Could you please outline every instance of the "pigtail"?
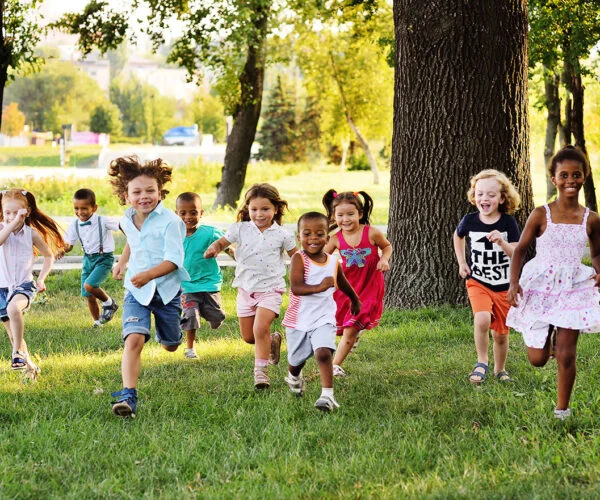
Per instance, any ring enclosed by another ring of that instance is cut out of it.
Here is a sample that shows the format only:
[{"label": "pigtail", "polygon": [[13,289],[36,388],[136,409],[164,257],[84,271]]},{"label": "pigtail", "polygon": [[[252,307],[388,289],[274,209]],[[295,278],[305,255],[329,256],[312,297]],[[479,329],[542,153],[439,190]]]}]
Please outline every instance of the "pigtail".
[{"label": "pigtail", "polygon": [[359,193],[363,198],[364,202],[363,203],[363,215],[359,221],[362,224],[366,225],[370,225],[370,219],[372,212],[374,204],[372,199],[369,194],[364,191],[360,191],[354,194],[358,197]]},{"label": "pigtail", "polygon": [[40,210],[37,206],[36,200],[32,193],[24,191],[30,211],[30,215],[26,218],[26,223],[39,232],[45,242],[54,254],[64,253],[66,249],[66,243],[63,238],[60,230],[55,221]]},{"label": "pigtail", "polygon": [[333,200],[337,197],[338,193],[333,189],[329,189],[324,195],[322,199],[322,203],[326,211],[329,222],[329,231],[333,231],[338,226],[335,222],[333,206]]}]

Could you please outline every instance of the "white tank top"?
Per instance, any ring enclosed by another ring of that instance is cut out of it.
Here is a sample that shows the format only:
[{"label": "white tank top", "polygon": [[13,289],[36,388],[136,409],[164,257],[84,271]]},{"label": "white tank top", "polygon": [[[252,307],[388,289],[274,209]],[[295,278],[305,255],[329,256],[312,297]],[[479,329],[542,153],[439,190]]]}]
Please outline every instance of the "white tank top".
[{"label": "white tank top", "polygon": [[[0,288],[8,288],[10,292],[14,287],[33,280],[32,272],[34,260],[32,236],[32,230],[28,225],[24,225],[17,233],[11,233],[6,240],[0,247]],[[4,227],[5,223],[0,223],[0,227]]]},{"label": "white tank top", "polygon": [[304,282],[309,285],[318,285],[327,277],[333,277],[336,286],[315,294],[297,296],[290,291],[289,305],[284,317],[282,324],[287,327],[303,331],[310,331],[326,324],[335,325],[336,306],[333,296],[337,284],[336,280],[338,265],[338,259],[328,254],[326,263],[321,264],[314,262],[302,251],[298,252],[304,261]]}]

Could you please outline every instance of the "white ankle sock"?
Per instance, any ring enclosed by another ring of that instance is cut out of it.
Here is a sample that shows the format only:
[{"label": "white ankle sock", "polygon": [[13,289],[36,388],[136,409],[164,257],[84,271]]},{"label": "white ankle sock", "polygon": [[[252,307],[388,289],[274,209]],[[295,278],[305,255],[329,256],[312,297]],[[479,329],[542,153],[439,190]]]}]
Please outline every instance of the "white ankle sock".
[{"label": "white ankle sock", "polygon": [[103,307],[104,306],[108,306],[112,305],[113,301],[114,300],[110,297],[106,300],[108,301],[102,302]]},{"label": "white ankle sock", "polygon": [[331,398],[333,398],[334,394],[334,389],[332,388],[322,388],[322,391],[321,396],[327,396]]}]

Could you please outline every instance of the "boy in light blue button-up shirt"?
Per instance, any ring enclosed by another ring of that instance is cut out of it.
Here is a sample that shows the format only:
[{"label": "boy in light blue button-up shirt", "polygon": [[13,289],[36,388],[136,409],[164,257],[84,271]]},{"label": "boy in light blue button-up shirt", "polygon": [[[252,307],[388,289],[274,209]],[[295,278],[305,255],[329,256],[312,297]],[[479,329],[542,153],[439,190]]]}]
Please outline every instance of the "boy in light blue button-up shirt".
[{"label": "boy in light blue button-up shirt", "polygon": [[135,417],[137,402],[137,385],[141,367],[141,353],[144,345],[150,338],[151,315],[154,315],[156,333],[155,338],[167,351],[175,352],[183,340],[180,325],[181,309],[181,281],[190,279],[184,267],[184,254],[183,243],[186,233],[185,224],[175,213],[165,207],[161,201],[167,192],[162,187],[171,180],[171,169],[159,159],[141,164],[136,156],[114,159],[109,168],[110,181],[122,204],[130,204],[119,224],[127,239],[127,244],[113,272],[114,278],[121,279],[127,265],[124,285],[126,289],[123,308],[123,329],[124,349],[122,361],[123,390],[112,395],[119,398],[112,405],[113,413],[123,417]]}]

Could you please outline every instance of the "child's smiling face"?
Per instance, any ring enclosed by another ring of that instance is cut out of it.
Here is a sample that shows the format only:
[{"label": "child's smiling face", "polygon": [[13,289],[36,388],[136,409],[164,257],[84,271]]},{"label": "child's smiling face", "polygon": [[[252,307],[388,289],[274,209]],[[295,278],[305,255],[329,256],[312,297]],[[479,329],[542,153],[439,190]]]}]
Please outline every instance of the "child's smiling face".
[{"label": "child's smiling face", "polygon": [[559,195],[566,196],[575,196],[577,197],[585,181],[585,173],[583,165],[577,161],[568,159],[557,164],[552,181],[557,188]]},{"label": "child's smiling face", "polygon": [[178,199],[176,203],[176,212],[183,221],[186,227],[186,231],[189,233],[193,233],[197,229],[204,211],[203,212],[201,201],[197,199],[190,201]]},{"label": "child's smiling face", "polygon": [[328,241],[328,224],[326,218],[317,218],[313,219],[305,219],[301,220],[298,231],[298,239],[304,251],[308,254],[312,256],[320,254]]},{"label": "child's smiling face", "polygon": [[86,200],[74,199],[73,201],[75,214],[80,221],[83,222],[87,221],[97,210],[97,205],[92,205],[90,201]]},{"label": "child's smiling face", "polygon": [[155,178],[144,175],[141,175],[129,181],[127,188],[126,199],[129,204],[144,218],[154,210],[160,201],[161,196],[157,180]]},{"label": "child's smiling face", "polygon": [[343,202],[335,207],[334,216],[336,224],[342,231],[350,233],[354,232],[360,228],[360,219],[362,216],[362,212],[352,203],[347,203]]},{"label": "child's smiling face", "polygon": [[501,185],[494,177],[479,179],[475,185],[475,193],[474,193],[476,205],[481,215],[487,218],[492,218],[498,215],[500,206],[505,200],[501,190]]}]

